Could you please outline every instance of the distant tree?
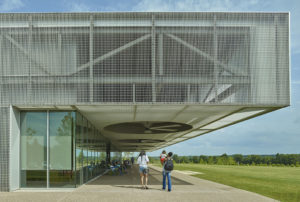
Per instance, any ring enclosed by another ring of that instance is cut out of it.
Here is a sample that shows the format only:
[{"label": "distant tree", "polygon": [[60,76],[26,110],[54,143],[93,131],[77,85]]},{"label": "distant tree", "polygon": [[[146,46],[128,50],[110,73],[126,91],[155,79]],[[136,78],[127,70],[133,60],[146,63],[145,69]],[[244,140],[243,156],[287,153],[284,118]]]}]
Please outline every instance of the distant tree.
[{"label": "distant tree", "polygon": [[263,156],[265,157],[261,157],[261,164],[267,165],[271,165],[272,163],[272,161],[273,157],[269,156]]},{"label": "distant tree", "polygon": [[183,156],[181,160],[182,163],[190,163],[189,158],[185,156]]},{"label": "distant tree", "polygon": [[200,159],[199,163],[202,164],[206,164],[208,162],[206,162],[202,159]]},{"label": "distant tree", "polygon": [[275,164],[279,164],[281,161],[281,157],[279,153],[277,153],[275,157],[275,158],[272,163]]},{"label": "distant tree", "polygon": [[233,157],[231,156],[229,156],[228,159],[228,165],[236,165],[236,163]]},{"label": "distant tree", "polygon": [[193,156],[192,161],[194,163],[199,163],[199,157],[197,156]]},{"label": "distant tree", "polygon": [[64,116],[64,117],[61,121],[60,127],[58,128],[57,129],[57,135],[60,136],[70,136],[72,131],[71,130],[73,120],[71,112],[68,112],[68,114]]},{"label": "distant tree", "polygon": [[241,162],[242,164],[243,156],[242,154],[235,154],[234,153],[233,158],[237,165],[238,163],[238,166]]},{"label": "distant tree", "polygon": [[134,152],[123,152],[123,156],[122,154],[123,160],[127,160],[133,156],[134,154]]},{"label": "distant tree", "polygon": [[208,159],[208,164],[215,164],[214,159],[214,157],[213,156],[209,156]]},{"label": "distant tree", "polygon": [[242,163],[246,165],[249,164],[251,164],[250,156],[245,156],[247,157],[243,157]]},{"label": "distant tree", "polygon": [[244,156],[241,154],[234,154],[233,156],[229,156],[225,153],[220,156],[207,156],[203,155],[197,156],[179,156],[175,154],[173,157],[176,163],[192,163],[209,164],[230,165],[242,164],[249,165],[273,165],[277,166],[284,165],[296,166],[300,166],[300,154],[276,154],[275,156],[271,155],[261,156],[263,155],[250,155]]},{"label": "distant tree", "polygon": [[228,158],[228,155],[225,153],[220,156],[223,158]]},{"label": "distant tree", "polygon": [[290,165],[296,165],[297,163],[297,155],[295,154],[290,154],[288,157],[289,166]]},{"label": "distant tree", "polygon": [[225,163],[224,164],[224,159],[221,157],[217,157],[217,164],[220,165],[224,165]]},{"label": "distant tree", "polygon": [[106,160],[106,152],[100,152],[100,160]]},{"label": "distant tree", "polygon": [[213,164],[216,164],[218,159],[218,157],[216,156],[211,157],[213,158]]},{"label": "distant tree", "polygon": [[179,163],[179,158],[177,154],[174,154],[172,158],[173,158],[173,160],[177,163]]},{"label": "distant tree", "polygon": [[218,157],[216,157],[217,159],[217,164],[220,165],[228,165],[229,164],[228,160],[228,156],[225,152],[224,154]]},{"label": "distant tree", "polygon": [[204,155],[200,155],[199,160],[200,158],[200,163],[201,161],[201,159],[204,163],[208,163],[208,157]]},{"label": "distant tree", "polygon": [[[84,157],[83,152],[83,150],[81,150],[77,157],[77,161],[79,162],[82,162]],[[81,164],[82,163],[80,163],[80,164]]]},{"label": "distant tree", "polygon": [[258,155],[252,155],[248,156],[248,162],[249,160],[248,164],[255,165],[260,164],[262,161],[260,156]]}]

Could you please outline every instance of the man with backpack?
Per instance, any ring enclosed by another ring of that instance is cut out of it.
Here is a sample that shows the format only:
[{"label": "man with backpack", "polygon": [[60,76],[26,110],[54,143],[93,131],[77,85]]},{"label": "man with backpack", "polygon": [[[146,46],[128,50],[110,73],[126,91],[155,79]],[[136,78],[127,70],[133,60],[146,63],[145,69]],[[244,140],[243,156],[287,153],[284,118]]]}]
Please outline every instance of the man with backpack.
[{"label": "man with backpack", "polygon": [[163,185],[162,189],[165,190],[166,188],[166,178],[168,178],[168,190],[170,193],[171,189],[171,171],[172,171],[174,167],[173,163],[173,159],[171,158],[173,154],[172,152],[169,152],[167,156],[164,161],[163,168]]}]

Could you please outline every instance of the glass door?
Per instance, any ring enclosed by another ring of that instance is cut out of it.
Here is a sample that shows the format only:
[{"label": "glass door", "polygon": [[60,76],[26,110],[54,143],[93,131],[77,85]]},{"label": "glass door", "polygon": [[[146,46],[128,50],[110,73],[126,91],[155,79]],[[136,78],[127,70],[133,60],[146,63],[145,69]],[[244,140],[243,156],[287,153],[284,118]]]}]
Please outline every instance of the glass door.
[{"label": "glass door", "polygon": [[47,188],[47,112],[21,112],[21,142],[20,140],[21,148],[21,153],[20,151],[21,159],[21,187],[36,188]]}]

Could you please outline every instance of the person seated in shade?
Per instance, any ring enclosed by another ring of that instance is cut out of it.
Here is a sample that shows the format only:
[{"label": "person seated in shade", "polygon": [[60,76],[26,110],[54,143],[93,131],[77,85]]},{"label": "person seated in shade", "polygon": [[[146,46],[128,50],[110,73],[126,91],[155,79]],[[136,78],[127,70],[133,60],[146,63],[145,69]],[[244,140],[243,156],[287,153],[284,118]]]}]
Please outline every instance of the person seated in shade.
[{"label": "person seated in shade", "polygon": [[122,171],[119,161],[113,161],[110,166],[111,171],[113,175],[117,175],[118,172],[120,176],[121,175],[123,174]]}]

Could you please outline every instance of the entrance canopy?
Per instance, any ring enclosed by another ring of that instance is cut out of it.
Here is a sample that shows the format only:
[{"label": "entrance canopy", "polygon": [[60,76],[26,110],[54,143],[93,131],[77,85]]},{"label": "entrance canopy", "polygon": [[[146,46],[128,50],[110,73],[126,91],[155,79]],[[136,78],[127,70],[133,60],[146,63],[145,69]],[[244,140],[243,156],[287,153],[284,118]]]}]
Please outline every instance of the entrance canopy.
[{"label": "entrance canopy", "polygon": [[[80,111],[100,132],[103,136],[110,140],[113,146],[112,151],[139,151],[141,150],[152,151],[192,138],[205,134],[210,132],[272,111],[279,108],[262,106],[258,107],[243,106],[217,105],[219,106],[188,104],[190,105],[154,105],[151,104],[147,105],[86,105],[70,106],[70,108],[63,106],[44,106],[44,109],[57,110],[64,110],[71,109]],[[26,110],[38,110],[35,107],[29,108],[27,105]],[[97,148],[96,141],[89,142],[96,145],[88,145]],[[99,140],[104,139],[100,135]],[[24,109],[20,106],[20,110]]]}]

